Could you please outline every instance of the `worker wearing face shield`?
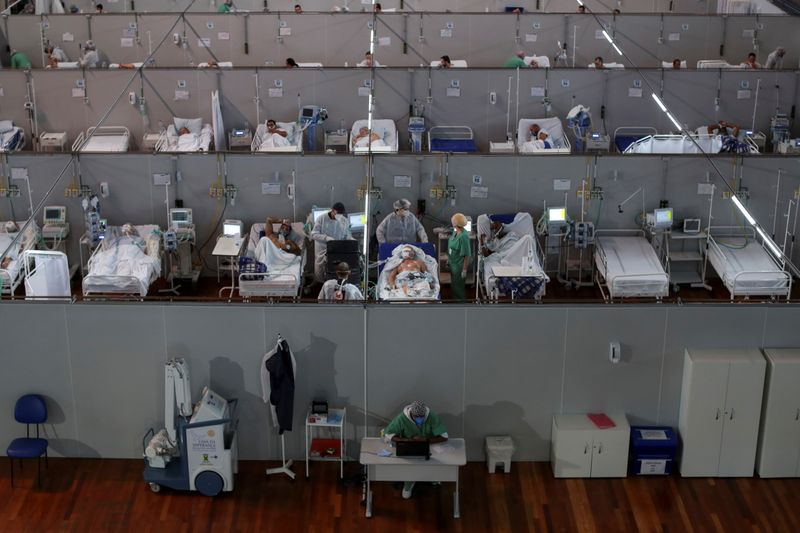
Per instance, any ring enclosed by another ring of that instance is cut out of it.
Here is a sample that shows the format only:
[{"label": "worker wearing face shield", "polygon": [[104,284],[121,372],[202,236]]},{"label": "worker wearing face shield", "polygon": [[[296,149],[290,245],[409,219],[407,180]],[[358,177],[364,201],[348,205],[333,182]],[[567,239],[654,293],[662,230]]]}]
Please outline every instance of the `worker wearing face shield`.
[{"label": "worker wearing face shield", "polygon": [[376,230],[376,235],[377,239],[380,244],[387,243],[396,244],[411,243],[415,242],[428,243],[428,238],[424,228],[416,216],[410,213],[411,202],[406,199],[401,199],[393,203],[394,212],[388,215],[379,225]]},{"label": "worker wearing face shield", "polygon": [[311,238],[314,242],[315,248],[315,275],[318,282],[325,282],[325,270],[327,258],[327,242],[337,240],[351,240],[353,239],[350,229],[349,220],[347,217],[345,207],[341,202],[335,203],[330,211],[321,215],[315,220],[311,234]]}]

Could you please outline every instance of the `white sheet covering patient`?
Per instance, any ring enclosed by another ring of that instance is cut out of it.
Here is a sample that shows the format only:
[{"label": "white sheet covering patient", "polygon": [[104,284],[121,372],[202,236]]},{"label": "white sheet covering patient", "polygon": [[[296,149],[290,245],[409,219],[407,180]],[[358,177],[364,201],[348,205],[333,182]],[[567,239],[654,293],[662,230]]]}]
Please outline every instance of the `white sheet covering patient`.
[{"label": "white sheet covering patient", "polygon": [[352,143],[355,148],[365,148],[369,146],[373,148],[384,147],[388,146],[378,133],[374,131],[370,132],[366,127],[359,128],[359,133],[354,137]]},{"label": "white sheet covering patient", "polygon": [[147,255],[148,243],[137,231],[135,227],[129,224],[124,224],[121,229],[118,236],[107,236],[102,248],[93,256],[89,263],[89,275],[94,277],[111,276],[123,276],[136,278],[140,285],[141,293],[145,294],[150,284],[158,277],[160,270],[160,259],[154,255]]},{"label": "white sheet covering patient", "polygon": [[266,124],[267,130],[267,134],[263,136],[263,141],[260,148],[266,150],[292,146],[288,138],[288,132],[281,128],[279,128],[275,120],[269,119]]},{"label": "white sheet covering patient", "polygon": [[439,296],[439,286],[436,260],[426,254],[418,247],[408,244],[403,244],[394,249],[391,256],[386,262],[378,280],[378,286],[379,296],[383,299],[433,299]]}]

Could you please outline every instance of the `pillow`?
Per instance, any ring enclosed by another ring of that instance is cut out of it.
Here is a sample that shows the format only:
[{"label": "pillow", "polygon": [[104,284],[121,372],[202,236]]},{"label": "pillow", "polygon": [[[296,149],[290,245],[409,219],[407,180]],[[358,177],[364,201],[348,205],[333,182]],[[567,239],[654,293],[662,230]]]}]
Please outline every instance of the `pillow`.
[{"label": "pillow", "polygon": [[174,126],[178,132],[184,127],[188,129],[192,134],[199,135],[201,134],[203,124],[202,122],[202,118],[191,119],[187,119],[175,117],[174,120]]},{"label": "pillow", "polygon": [[5,133],[6,133],[13,130],[14,128],[13,122],[10,120],[3,120],[1,121],[0,122],[0,134]]}]

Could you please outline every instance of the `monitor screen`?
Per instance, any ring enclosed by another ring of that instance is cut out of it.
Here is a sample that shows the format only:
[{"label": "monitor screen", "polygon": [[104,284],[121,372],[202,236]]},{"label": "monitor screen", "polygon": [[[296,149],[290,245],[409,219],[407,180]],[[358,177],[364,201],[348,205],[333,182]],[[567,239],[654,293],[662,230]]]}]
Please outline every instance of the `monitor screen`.
[{"label": "monitor screen", "polygon": [[566,222],[566,207],[555,207],[553,208],[548,208],[548,219],[550,223],[559,222]]},{"label": "monitor screen", "polygon": [[349,213],[349,219],[351,230],[358,230],[363,229],[366,225],[367,221],[367,217],[366,213],[361,212],[361,213]]},{"label": "monitor screen", "polygon": [[303,108],[302,111],[302,117],[306,118],[310,118],[314,116],[314,109],[312,108]]},{"label": "monitor screen", "polygon": [[237,221],[229,220],[223,223],[223,235],[227,236],[241,237],[242,226],[241,222]]},{"label": "monitor screen", "polygon": [[672,208],[665,208],[663,209],[656,209],[654,215],[655,213],[655,223],[656,227],[668,227],[672,225],[673,217],[673,212]]},{"label": "monitor screen", "polygon": [[470,233],[472,230],[472,221],[471,217],[466,217],[467,221],[467,223],[464,228],[467,233]]},{"label": "monitor screen", "polygon": [[312,222],[316,222],[316,221],[319,217],[320,216],[329,212],[331,208],[317,208],[319,207],[312,209]]},{"label": "monitor screen", "polygon": [[795,140],[795,147],[800,147],[800,139],[796,139],[798,140]]},{"label": "monitor screen", "polygon": [[184,211],[172,211],[172,220],[176,222],[186,221],[188,217],[188,214]]},{"label": "monitor screen", "polygon": [[61,210],[57,208],[45,208],[45,220],[61,220]]}]

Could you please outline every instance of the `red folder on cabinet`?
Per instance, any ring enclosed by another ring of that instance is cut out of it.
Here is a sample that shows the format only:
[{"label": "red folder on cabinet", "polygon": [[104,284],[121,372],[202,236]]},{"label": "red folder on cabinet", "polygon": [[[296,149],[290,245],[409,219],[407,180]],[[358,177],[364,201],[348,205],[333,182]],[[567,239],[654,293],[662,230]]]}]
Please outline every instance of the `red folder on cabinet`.
[{"label": "red folder on cabinet", "polygon": [[595,425],[599,429],[606,429],[615,427],[616,425],[611,418],[604,413],[590,413],[586,415]]}]

